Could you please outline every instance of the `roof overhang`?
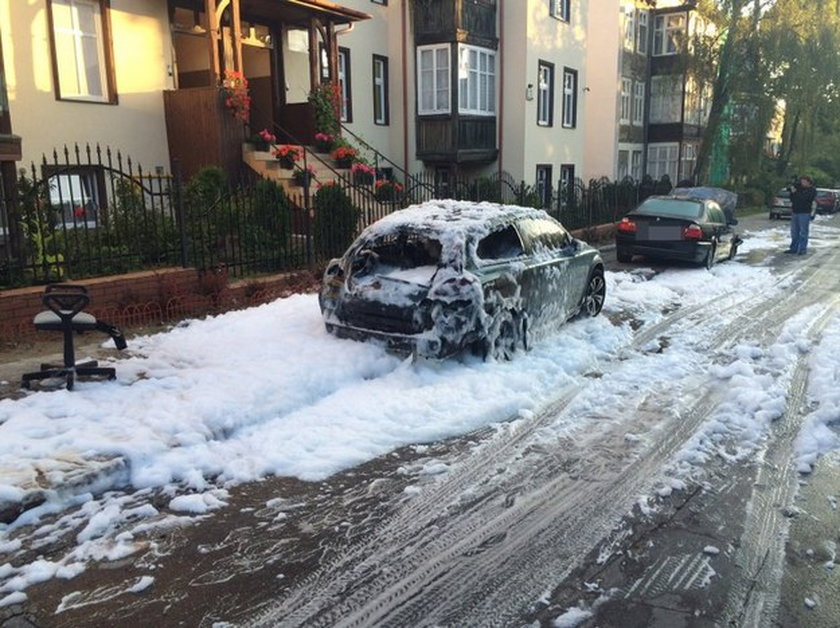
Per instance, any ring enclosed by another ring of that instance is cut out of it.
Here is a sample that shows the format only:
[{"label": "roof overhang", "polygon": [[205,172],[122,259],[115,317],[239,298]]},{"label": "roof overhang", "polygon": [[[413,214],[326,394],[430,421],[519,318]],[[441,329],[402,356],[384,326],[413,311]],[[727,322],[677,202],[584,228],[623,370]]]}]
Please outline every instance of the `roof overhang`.
[{"label": "roof overhang", "polygon": [[279,19],[286,22],[305,24],[313,17],[321,18],[334,24],[347,24],[373,18],[370,14],[345,7],[328,0],[241,0],[241,9],[243,16],[248,15],[258,18],[273,20]]}]

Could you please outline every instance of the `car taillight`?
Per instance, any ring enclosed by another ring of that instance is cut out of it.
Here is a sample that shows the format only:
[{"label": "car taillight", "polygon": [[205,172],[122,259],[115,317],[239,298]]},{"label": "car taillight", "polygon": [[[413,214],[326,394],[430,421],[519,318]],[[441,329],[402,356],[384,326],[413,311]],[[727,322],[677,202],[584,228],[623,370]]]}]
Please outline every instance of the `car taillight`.
[{"label": "car taillight", "polygon": [[696,224],[692,224],[683,229],[682,235],[683,239],[688,240],[700,240],[703,236],[703,232],[700,226]]},{"label": "car taillight", "polygon": [[617,228],[619,232],[624,233],[636,233],[638,229],[637,224],[628,218],[623,218],[618,224]]}]

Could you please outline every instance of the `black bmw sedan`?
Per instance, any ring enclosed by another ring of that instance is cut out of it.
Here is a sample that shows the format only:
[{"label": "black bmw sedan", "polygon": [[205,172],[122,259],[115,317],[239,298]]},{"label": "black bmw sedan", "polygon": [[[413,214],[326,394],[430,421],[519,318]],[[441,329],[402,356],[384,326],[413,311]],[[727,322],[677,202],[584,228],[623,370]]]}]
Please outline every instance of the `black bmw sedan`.
[{"label": "black bmw sedan", "polygon": [[618,223],[616,234],[616,253],[618,262],[629,263],[636,254],[648,258],[670,260],[701,264],[710,269],[717,261],[734,258],[741,240],[731,229],[738,221],[733,217],[728,217],[716,200],[687,196],[652,196],[645,200]]}]

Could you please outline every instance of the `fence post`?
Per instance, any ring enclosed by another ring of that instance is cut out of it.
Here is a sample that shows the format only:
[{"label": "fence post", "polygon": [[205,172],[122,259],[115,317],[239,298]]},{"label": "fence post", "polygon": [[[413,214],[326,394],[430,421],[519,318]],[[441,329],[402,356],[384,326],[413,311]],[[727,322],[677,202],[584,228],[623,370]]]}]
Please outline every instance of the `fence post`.
[{"label": "fence post", "polygon": [[313,271],[315,268],[315,258],[313,242],[313,231],[312,224],[314,216],[313,215],[312,198],[310,192],[310,185],[306,184],[303,189],[304,209],[305,241],[307,266]]},{"label": "fence post", "polygon": [[179,159],[173,159],[172,180],[172,191],[175,198],[176,220],[177,220],[180,242],[180,263],[183,268],[187,268],[189,264],[188,254],[187,231],[187,223],[185,213],[180,163]]}]

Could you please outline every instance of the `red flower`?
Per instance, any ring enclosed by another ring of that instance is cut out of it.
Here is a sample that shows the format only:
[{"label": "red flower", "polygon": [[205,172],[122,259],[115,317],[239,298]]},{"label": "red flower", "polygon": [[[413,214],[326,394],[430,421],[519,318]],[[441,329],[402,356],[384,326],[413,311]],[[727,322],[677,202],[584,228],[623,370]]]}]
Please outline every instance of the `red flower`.
[{"label": "red flower", "polygon": [[85,214],[85,208],[82,206],[75,206],[74,211],[74,217],[78,219],[84,218]]}]

